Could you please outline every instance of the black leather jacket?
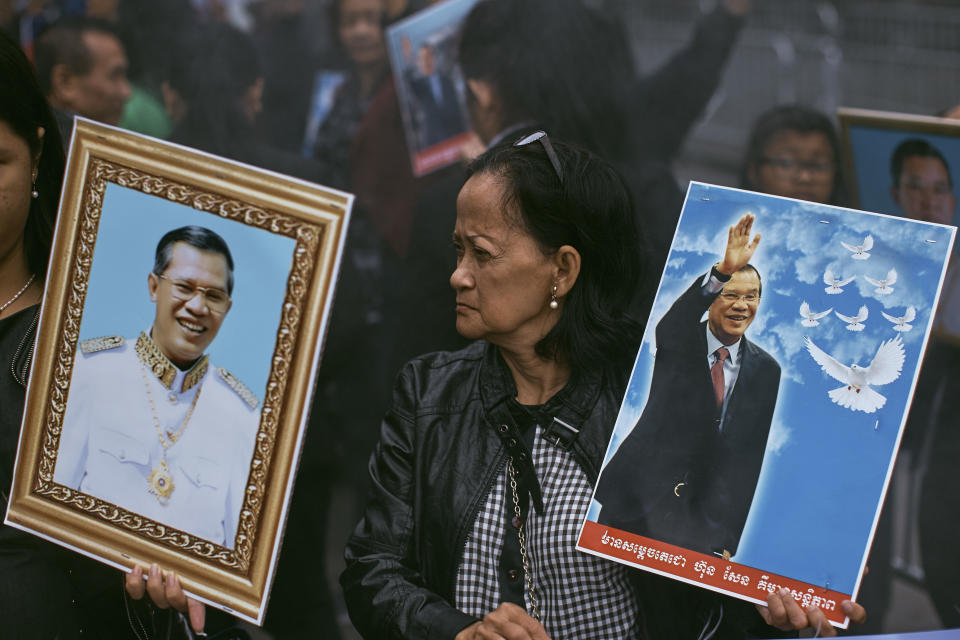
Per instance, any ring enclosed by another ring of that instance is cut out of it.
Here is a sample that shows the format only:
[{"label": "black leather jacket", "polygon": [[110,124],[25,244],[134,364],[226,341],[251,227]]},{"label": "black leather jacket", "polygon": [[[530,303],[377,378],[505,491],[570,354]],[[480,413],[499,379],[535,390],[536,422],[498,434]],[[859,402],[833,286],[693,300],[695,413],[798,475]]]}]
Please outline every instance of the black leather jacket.
[{"label": "black leather jacket", "polygon": [[[535,505],[540,499],[528,452],[507,404],[517,391],[497,348],[481,340],[460,351],[429,354],[407,363],[397,380],[392,407],[381,425],[381,436],[369,463],[372,487],[364,515],[345,546],[346,568],[340,578],[352,622],[366,639],[413,638],[449,640],[476,619],[453,607],[455,580],[468,535],[496,477],[501,473],[508,454],[513,455]],[[544,411],[582,429],[571,450],[590,482],[595,484],[626,384],[626,374],[591,372],[574,379],[544,406]],[[705,619],[715,614],[720,599],[727,610],[744,610],[744,604],[642,572],[636,572],[642,607],[658,614],[656,619],[646,615],[644,637],[697,637]],[[749,624],[762,620],[747,604]],[[696,631],[675,634],[677,622]],[[744,633],[722,634],[713,637],[740,637]]]}]

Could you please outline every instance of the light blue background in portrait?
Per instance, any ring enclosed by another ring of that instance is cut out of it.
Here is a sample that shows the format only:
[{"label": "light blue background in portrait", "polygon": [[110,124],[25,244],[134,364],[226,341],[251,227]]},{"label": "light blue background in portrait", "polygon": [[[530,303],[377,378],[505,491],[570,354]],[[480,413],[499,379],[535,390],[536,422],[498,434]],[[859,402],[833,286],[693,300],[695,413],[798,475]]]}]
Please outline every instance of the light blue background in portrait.
[{"label": "light blue background in portrait", "polygon": [[[729,227],[749,211],[756,216],[753,232],[763,234],[752,262],[763,276],[763,299],[746,336],[773,356],[781,366],[781,383],[762,469],[751,509],[734,562],[852,594],[866,551],[934,307],[934,300],[953,232],[947,227],[694,183],[690,190],[605,463],[633,427],[646,402],[654,360],[652,350],[656,324],[681,293],[721,258]],[[909,304],[918,310],[912,331],[901,333],[906,356],[901,376],[892,383],[875,389],[888,400],[877,413],[854,412],[832,402],[827,393],[842,384],[825,374],[803,346],[804,336],[845,364],[868,365],[882,341],[894,338],[893,324],[880,315],[902,316]],[[864,332],[846,331],[844,322],[831,313],[816,327],[801,326],[799,308],[805,300],[815,312],[831,309],[852,317],[863,304],[870,309]],[[828,268],[841,277],[858,276],[838,295],[826,294],[822,276]],[[891,267],[899,272],[890,295],[879,296],[862,275],[883,279]],[[854,260],[840,242],[857,245],[869,234],[875,241],[868,260]],[[590,517],[596,519],[596,503]]]},{"label": "light blue background in portrait", "polygon": [[107,335],[119,335],[130,339],[151,328],[156,308],[149,298],[147,278],[153,266],[157,243],[166,232],[182,226],[197,225],[208,228],[222,236],[230,249],[235,264],[233,304],[208,350],[213,364],[225,367],[263,400],[295,243],[293,239],[249,226],[135,190],[108,183],[106,190],[80,332],[80,340]]},{"label": "light blue background in portrait", "polygon": [[[960,178],[960,137],[900,131],[861,126],[851,126],[848,131],[854,160],[854,166],[860,206],[863,210],[894,215],[904,215],[891,196],[892,177],[890,169],[891,158],[896,147],[905,140],[916,138],[927,141],[939,150],[947,160],[956,195],[960,195],[957,182]],[[952,224],[956,225],[960,220],[960,211],[955,211]]]}]

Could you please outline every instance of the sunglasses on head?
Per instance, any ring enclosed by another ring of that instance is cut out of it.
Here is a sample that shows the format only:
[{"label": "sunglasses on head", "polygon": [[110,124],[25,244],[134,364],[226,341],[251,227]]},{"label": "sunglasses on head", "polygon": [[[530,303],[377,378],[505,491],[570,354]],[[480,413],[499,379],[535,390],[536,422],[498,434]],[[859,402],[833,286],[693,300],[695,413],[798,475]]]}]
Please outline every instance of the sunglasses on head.
[{"label": "sunglasses on head", "polygon": [[563,183],[563,174],[559,160],[546,132],[541,130],[518,139],[513,145],[515,147],[523,147],[538,141],[540,142],[561,184]]}]

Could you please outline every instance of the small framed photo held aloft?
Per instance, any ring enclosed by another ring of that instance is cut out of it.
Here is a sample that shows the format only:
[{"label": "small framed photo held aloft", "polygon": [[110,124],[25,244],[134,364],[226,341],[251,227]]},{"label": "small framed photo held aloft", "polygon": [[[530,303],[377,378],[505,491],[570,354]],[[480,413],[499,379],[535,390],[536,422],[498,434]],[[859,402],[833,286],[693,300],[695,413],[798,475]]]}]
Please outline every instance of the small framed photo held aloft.
[{"label": "small framed photo held aloft", "polygon": [[691,182],[671,250],[578,544],[580,550],[762,605],[770,593],[786,587],[801,606],[818,606],[833,625],[848,626],[840,604],[858,593],[928,340],[956,230],[947,226]]},{"label": "small framed photo held aloft", "polygon": [[478,0],[447,0],[423,10],[387,28],[388,51],[399,101],[414,175],[421,176],[458,162],[462,159],[461,147],[473,137],[466,101],[467,88],[458,61],[459,36],[462,23]]},{"label": "small framed photo held aloft", "polygon": [[353,200],[351,195],[88,121],[76,121],[50,265],[6,522],[123,570],[155,564],[176,571],[189,595],[258,624],[262,619],[278,553]]}]

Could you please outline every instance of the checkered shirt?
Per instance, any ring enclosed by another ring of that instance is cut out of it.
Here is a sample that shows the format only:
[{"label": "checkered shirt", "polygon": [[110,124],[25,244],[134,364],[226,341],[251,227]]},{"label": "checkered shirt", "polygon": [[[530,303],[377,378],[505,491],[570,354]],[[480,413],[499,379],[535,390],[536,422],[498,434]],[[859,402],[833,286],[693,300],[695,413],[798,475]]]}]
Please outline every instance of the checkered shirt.
[{"label": "checkered shirt", "polygon": [[[540,515],[531,507],[524,525],[527,538],[527,551],[543,624],[552,640],[583,638],[621,640],[632,636],[638,619],[638,603],[629,581],[627,567],[575,550],[578,535],[590,503],[592,489],[585,475],[570,452],[558,448],[541,437],[542,429],[537,424],[532,458],[543,495],[544,511]],[[458,572],[455,593],[455,606],[466,613],[480,618],[496,609],[501,600],[498,566],[505,535],[516,535],[516,530],[509,523],[506,508],[512,499],[507,470],[505,465],[479,513],[468,539]],[[529,612],[529,600],[526,591],[524,597]]]}]

